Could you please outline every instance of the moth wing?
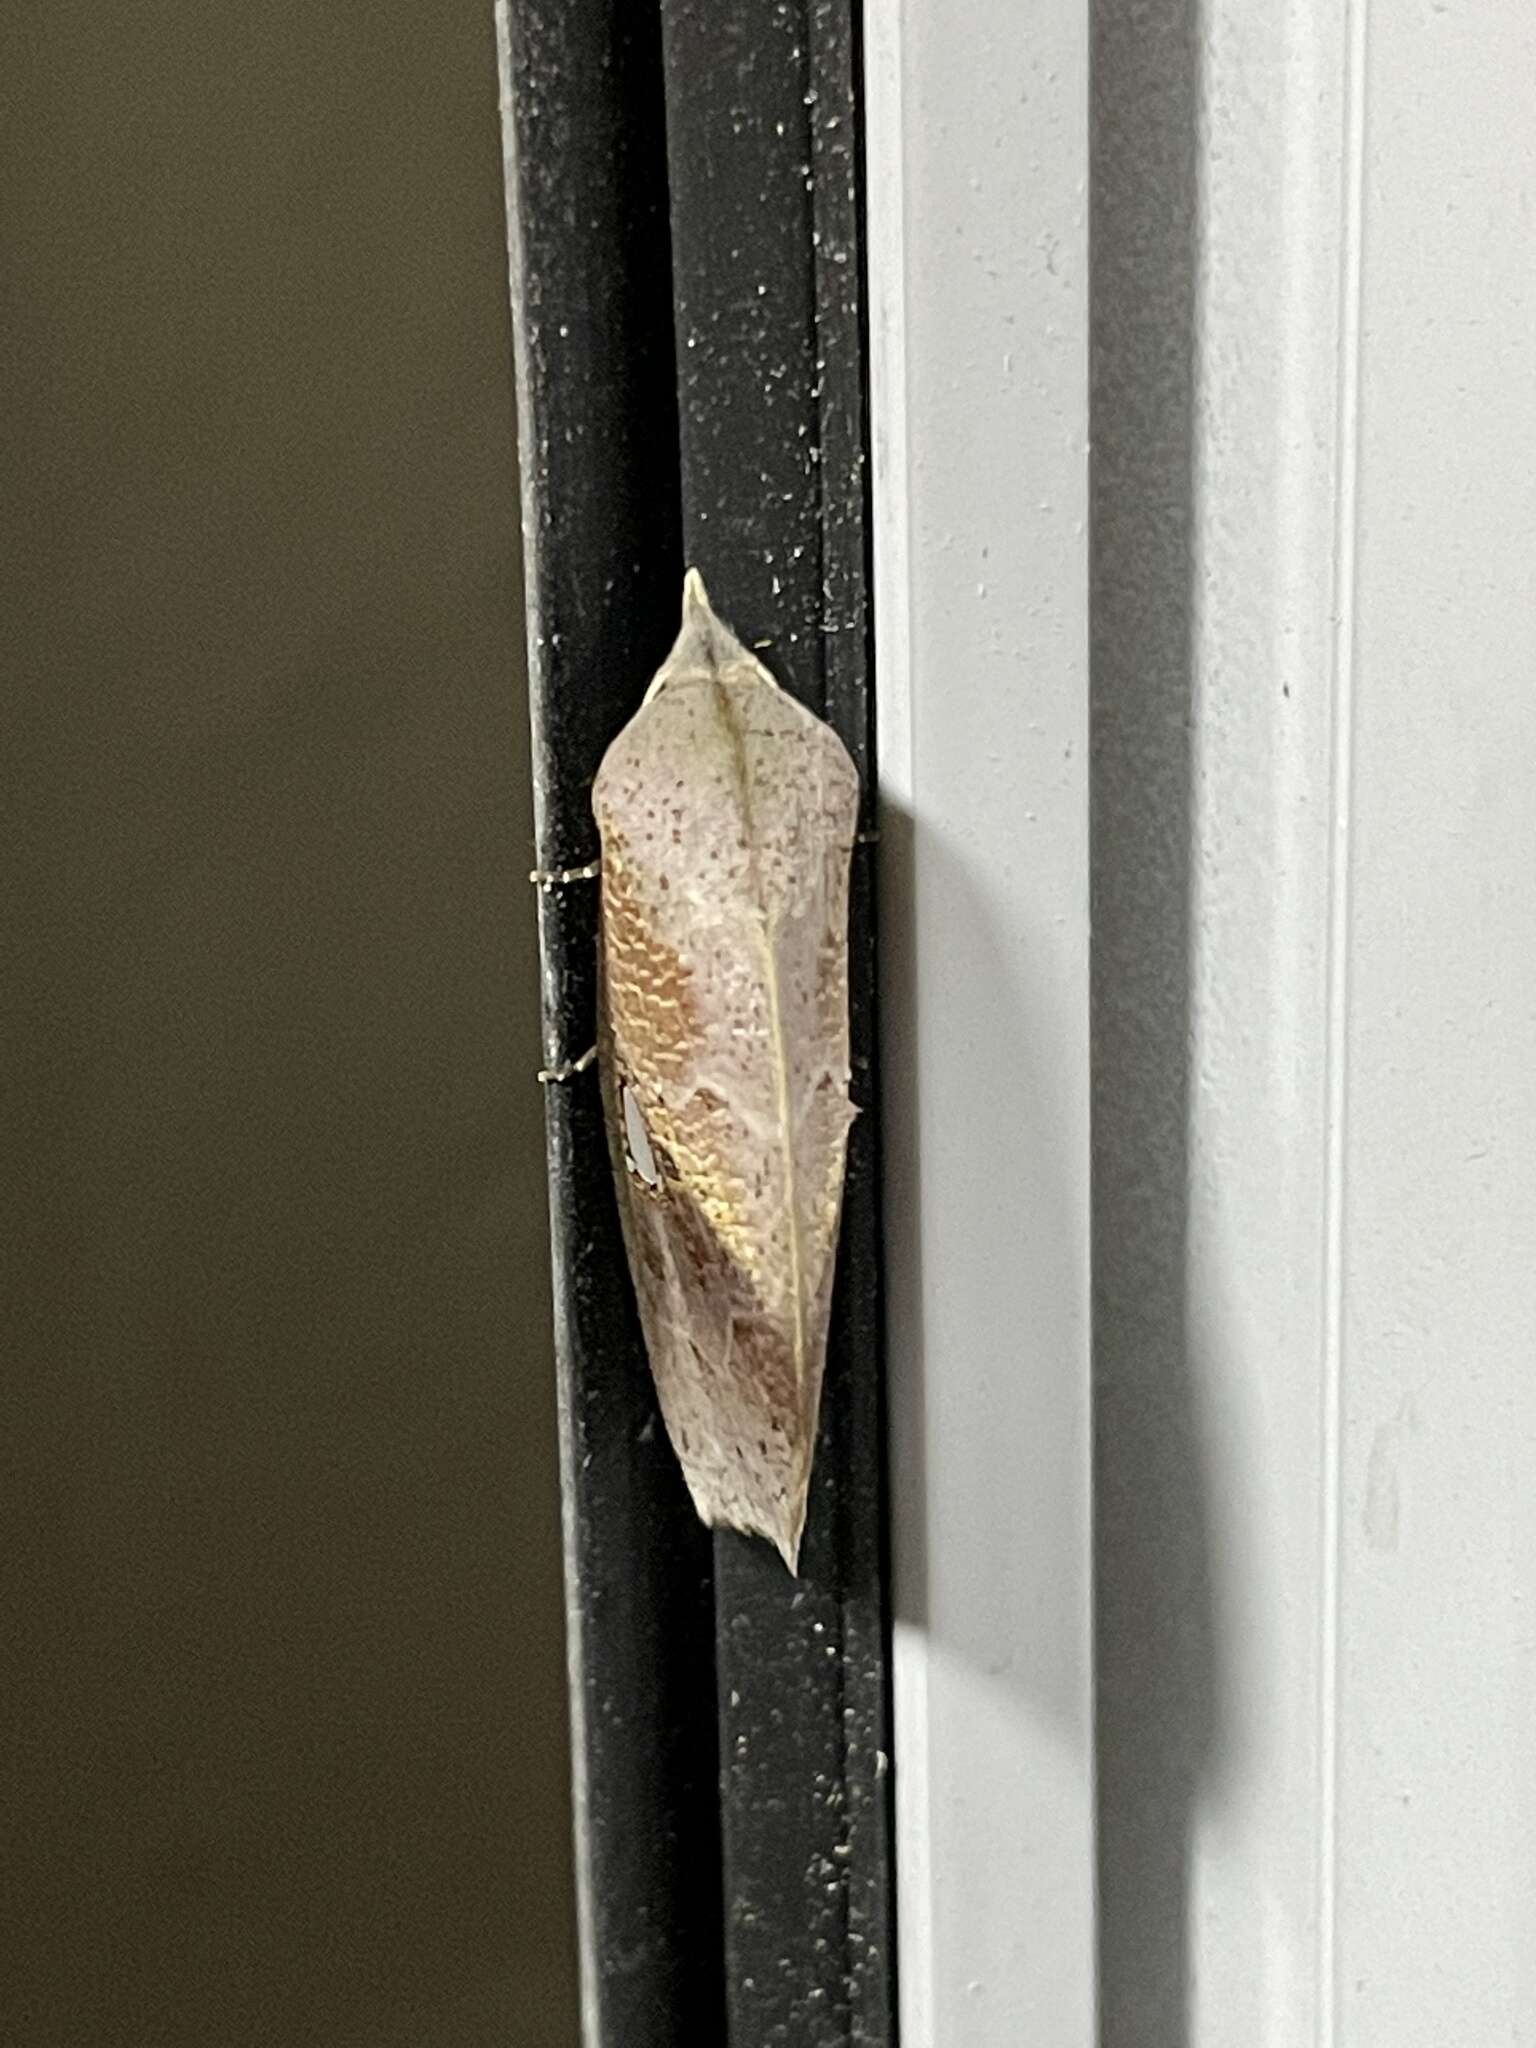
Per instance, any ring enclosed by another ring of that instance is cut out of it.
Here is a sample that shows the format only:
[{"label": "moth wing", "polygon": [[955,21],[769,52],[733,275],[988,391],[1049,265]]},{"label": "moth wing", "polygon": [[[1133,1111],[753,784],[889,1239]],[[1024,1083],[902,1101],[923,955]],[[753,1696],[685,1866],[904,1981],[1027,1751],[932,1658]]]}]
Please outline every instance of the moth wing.
[{"label": "moth wing", "polygon": [[[769,1537],[794,1569],[804,1517],[819,1408],[848,1130],[847,893],[858,790],[854,766],[831,730],[787,696],[710,614],[709,660],[662,673],[643,707],[610,748],[593,790],[603,847],[601,1048],[608,1126],[631,1270],[663,1416],[702,1518]],[[629,1114],[642,1119],[655,1174],[642,1172],[625,1135]]]}]

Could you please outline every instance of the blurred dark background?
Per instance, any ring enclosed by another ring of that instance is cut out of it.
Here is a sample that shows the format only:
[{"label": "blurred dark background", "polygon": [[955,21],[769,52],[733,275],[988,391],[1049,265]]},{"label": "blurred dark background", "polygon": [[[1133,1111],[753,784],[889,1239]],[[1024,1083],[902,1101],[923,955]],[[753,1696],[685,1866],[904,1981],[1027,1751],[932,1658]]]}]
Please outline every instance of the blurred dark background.
[{"label": "blurred dark background", "polygon": [[136,2043],[204,2048],[565,2048],[577,2038],[551,1381],[512,397],[492,3],[154,0],[109,14],[75,0],[9,0],[0,25],[0,1002],[0,2039],[10,2048]]}]

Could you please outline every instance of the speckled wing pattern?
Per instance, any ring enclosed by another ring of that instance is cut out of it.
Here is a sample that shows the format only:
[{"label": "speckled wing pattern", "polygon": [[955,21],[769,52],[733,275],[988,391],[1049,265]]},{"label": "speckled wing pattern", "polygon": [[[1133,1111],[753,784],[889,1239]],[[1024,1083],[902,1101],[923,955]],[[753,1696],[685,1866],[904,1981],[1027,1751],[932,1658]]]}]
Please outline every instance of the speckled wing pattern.
[{"label": "speckled wing pattern", "polygon": [[682,632],[638,711],[610,746],[593,785],[602,856],[600,1069],[626,1245],[663,1418],[704,1521],[766,1536],[795,1571],[804,1521],[826,1353],[832,1283],[850,1123],[847,940],[849,871],[858,807],[858,772],[834,732],[786,693],[715,615],[696,570],[685,581]]}]

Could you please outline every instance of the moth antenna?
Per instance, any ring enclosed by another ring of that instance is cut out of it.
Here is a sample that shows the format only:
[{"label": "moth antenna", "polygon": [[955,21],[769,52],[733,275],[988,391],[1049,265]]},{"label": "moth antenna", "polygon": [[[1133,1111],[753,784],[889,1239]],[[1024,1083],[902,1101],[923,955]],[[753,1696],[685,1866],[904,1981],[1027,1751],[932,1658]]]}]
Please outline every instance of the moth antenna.
[{"label": "moth antenna", "polygon": [[547,869],[535,868],[529,871],[529,883],[546,891],[580,882],[599,878],[601,873],[601,860],[595,860],[580,866],[562,869]]},{"label": "moth antenna", "polygon": [[559,1084],[574,1079],[589,1069],[598,1058],[598,1048],[596,1043],[576,1059],[550,1068],[539,1068],[536,1078],[541,1085]]}]

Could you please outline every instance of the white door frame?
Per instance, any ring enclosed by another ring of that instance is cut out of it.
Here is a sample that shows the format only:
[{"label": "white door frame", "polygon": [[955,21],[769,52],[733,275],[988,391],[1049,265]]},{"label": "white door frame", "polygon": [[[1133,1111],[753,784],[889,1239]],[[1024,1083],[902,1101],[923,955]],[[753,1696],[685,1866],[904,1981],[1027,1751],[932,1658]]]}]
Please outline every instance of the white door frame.
[{"label": "white door frame", "polygon": [[903,2048],[1092,2048],[1095,2012],[1090,1453],[1087,380],[1087,5],[1079,0],[867,0],[865,34],[876,610],[882,819],[881,934],[894,1572],[899,1964]]}]

